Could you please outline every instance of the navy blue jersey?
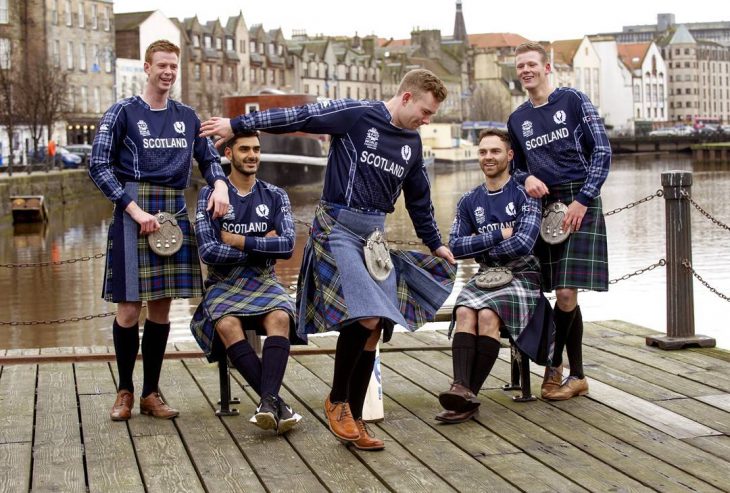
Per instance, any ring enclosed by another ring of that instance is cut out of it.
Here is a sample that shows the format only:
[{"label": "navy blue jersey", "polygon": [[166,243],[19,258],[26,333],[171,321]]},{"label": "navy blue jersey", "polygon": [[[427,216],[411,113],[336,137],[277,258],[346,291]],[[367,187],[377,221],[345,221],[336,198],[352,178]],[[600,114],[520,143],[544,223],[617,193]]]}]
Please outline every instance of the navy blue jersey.
[{"label": "navy blue jersey", "polygon": [[534,175],[548,186],[577,181],[584,182],[575,200],[586,206],[600,194],[600,189],[608,174],[611,158],[611,148],[603,125],[595,108],[586,95],[572,88],[557,88],[550,95],[546,104],[536,107],[528,100],[516,109],[508,118],[508,129],[514,152],[513,173],[518,182],[523,184],[528,175]]},{"label": "navy blue jersey", "polygon": [[[228,180],[229,200],[229,210],[223,217],[215,220],[211,218],[212,211],[206,211],[208,201],[213,190],[209,185],[200,190],[196,212],[196,235],[200,256],[203,262],[215,266],[235,265],[246,262],[272,265],[276,258],[290,258],[294,249],[295,232],[289,199],[285,191],[280,188],[257,179],[251,191],[243,196]],[[243,251],[225,244],[221,240],[221,231],[246,236]],[[264,236],[271,231],[276,231],[277,236],[269,237]]]},{"label": "navy blue jersey", "polygon": [[432,251],[441,246],[441,239],[435,220],[430,195],[430,186],[422,156],[422,144],[418,132],[397,127],[391,123],[391,116],[383,102],[342,99],[325,101],[292,108],[273,109],[240,116],[230,121],[234,132],[250,129],[259,129],[274,133],[301,131],[309,133],[330,134],[332,138],[322,197],[324,201],[357,209],[391,213],[402,189],[404,194],[406,205],[418,236]]},{"label": "navy blue jersey", "polygon": [[[499,191],[489,191],[484,183],[462,196],[457,205],[456,215],[450,232],[449,245],[455,258],[476,258],[480,263],[490,259],[505,261],[531,253],[539,232],[541,217],[541,206],[539,200],[528,196],[523,186],[518,184],[511,178]],[[506,240],[501,237],[504,228],[513,228],[512,236]]]},{"label": "navy blue jersey", "polygon": [[169,98],[165,109],[153,110],[139,95],[118,101],[107,110],[102,118],[94,140],[89,168],[91,178],[108,199],[125,209],[132,200],[124,191],[123,184],[130,181],[144,182],[176,189],[188,188],[190,180],[193,156],[199,164],[201,173],[210,186],[217,180],[226,178],[220,165],[220,157],[209,139],[199,137],[200,121],[193,109]]}]

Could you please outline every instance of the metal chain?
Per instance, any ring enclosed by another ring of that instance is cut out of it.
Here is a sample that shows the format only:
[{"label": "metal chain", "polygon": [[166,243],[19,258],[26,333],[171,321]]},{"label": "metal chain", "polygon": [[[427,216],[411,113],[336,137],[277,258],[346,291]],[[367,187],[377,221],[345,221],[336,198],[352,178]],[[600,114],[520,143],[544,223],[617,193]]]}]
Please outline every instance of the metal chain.
[{"label": "metal chain", "polygon": [[713,287],[698,274],[693,268],[691,264],[687,259],[683,259],[682,264],[686,269],[690,271],[693,276],[710,291],[726,301],[730,301],[730,297],[720,292]]},{"label": "metal chain", "polygon": [[654,194],[648,196],[634,202],[632,202],[626,205],[604,213],[604,218],[618,213],[624,210],[630,209],[636,206],[649,201],[656,197],[661,197],[665,194],[662,189],[658,189]]},{"label": "metal chain", "polygon": [[637,276],[661,266],[665,266],[667,261],[663,258],[655,263],[646,267],[624,275],[618,278],[613,279],[609,280],[609,284],[615,284],[621,281]]},{"label": "metal chain", "polygon": [[25,326],[48,325],[54,325],[91,320],[97,318],[104,318],[116,315],[116,312],[106,312],[101,314],[81,316],[82,317],[72,317],[67,319],[63,318],[54,320],[45,320],[23,321],[0,321],[0,326]]},{"label": "metal chain", "polygon": [[39,267],[44,267],[52,265],[57,265],[70,264],[98,259],[105,257],[107,253],[98,253],[91,256],[85,256],[78,258],[71,259],[58,261],[51,261],[32,263],[20,263],[16,264],[12,263],[4,263],[0,264],[0,268],[16,268]]},{"label": "metal chain", "polygon": [[730,231],[730,226],[727,225],[721,222],[714,217],[708,212],[702,208],[699,204],[695,202],[686,190],[681,189],[680,193],[682,197],[686,199],[703,215],[713,223],[718,226],[727,230]]}]

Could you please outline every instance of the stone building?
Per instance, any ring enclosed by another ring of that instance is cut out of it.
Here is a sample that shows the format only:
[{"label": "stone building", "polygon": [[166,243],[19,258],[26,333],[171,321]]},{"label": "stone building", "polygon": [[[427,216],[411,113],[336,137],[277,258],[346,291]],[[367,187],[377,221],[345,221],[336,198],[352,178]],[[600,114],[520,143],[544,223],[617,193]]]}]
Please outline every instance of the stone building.
[{"label": "stone building", "polygon": [[266,32],[261,24],[251,25],[249,32],[250,59],[249,82],[250,92],[254,93],[266,89],[282,90],[288,92],[297,91],[292,58],[289,56],[287,43],[280,28]]},{"label": "stone building", "polygon": [[667,69],[660,51],[654,42],[645,42],[643,43],[618,44],[618,55],[623,63],[630,71],[632,75],[632,87],[633,115],[635,121],[665,122],[669,116],[667,110]]}]

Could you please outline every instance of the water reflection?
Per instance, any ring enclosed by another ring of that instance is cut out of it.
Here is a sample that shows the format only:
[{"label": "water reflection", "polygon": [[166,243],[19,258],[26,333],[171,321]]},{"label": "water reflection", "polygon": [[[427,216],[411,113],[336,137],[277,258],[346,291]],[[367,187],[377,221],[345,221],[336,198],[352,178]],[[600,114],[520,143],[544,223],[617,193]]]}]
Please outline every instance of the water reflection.
[{"label": "water reflection", "polygon": [[[116,305],[104,302],[100,296],[105,260],[93,260],[44,268],[0,269],[0,291],[4,294],[0,308],[0,321],[52,320],[114,311]],[[112,207],[89,182],[89,200],[71,208],[53,207],[48,225],[8,226],[0,229],[0,263],[36,262],[77,258],[103,252]],[[692,163],[689,157],[645,154],[616,157],[603,192],[604,209],[608,211],[653,193],[660,188],[660,172],[673,169],[691,170],[694,174],[693,198],[725,224],[730,223],[730,170],[726,164]],[[656,198],[646,203],[607,218],[609,244],[610,278],[616,278],[651,264],[665,256],[663,199]],[[611,286],[609,293],[581,293],[580,301],[586,320],[620,319],[660,330],[665,329],[665,271],[661,268]],[[0,346],[6,348],[111,345],[111,317],[49,326],[0,327]],[[694,268],[712,285],[725,294],[730,293],[730,258],[725,254],[730,234],[693,210],[692,216]],[[458,200],[464,192],[481,183],[483,176],[477,164],[457,168],[435,167],[430,171],[437,221],[443,235],[447,235]],[[721,321],[728,319],[730,305],[696,282],[694,286],[696,333],[716,337],[720,346],[730,347],[730,332]],[[296,217],[310,221],[320,193],[318,186],[293,187],[288,190]],[[171,314],[173,340],[190,340],[188,322],[199,300],[175,300]],[[277,271],[284,285],[295,285],[307,232],[307,227],[297,225],[297,249],[293,258],[278,264]],[[415,235],[402,199],[388,220],[388,234],[393,239],[416,240]],[[476,269],[472,261],[460,265],[456,289],[450,301]],[[194,208],[196,192],[191,190],[187,197],[189,206]]]}]

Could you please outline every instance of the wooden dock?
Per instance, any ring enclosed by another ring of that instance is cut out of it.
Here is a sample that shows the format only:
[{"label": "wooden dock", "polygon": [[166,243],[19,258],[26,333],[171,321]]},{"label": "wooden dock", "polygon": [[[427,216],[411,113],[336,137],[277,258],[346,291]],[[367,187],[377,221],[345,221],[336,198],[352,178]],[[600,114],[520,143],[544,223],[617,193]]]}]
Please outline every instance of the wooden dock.
[{"label": "wooden dock", "polygon": [[[332,355],[300,353],[290,359],[282,395],[305,419],[284,438],[259,429],[248,422],[256,403],[251,389],[233,372],[233,395],[241,398],[240,416],[218,418],[214,414],[218,397],[218,369],[199,358],[168,359],[163,368],[161,388],[167,400],[182,413],[168,422],[138,415],[138,404],[130,422],[111,422],[108,414],[115,395],[115,364],[101,361],[21,364],[6,358],[38,355],[59,356],[109,352],[108,348],[63,348],[36,350],[0,350],[0,416],[0,490],[10,492],[98,492],[403,491],[597,491],[730,491],[730,352],[714,349],[663,351],[645,346],[644,337],[655,332],[618,321],[586,323],[584,361],[590,382],[590,395],[562,402],[515,403],[500,387],[509,379],[508,349],[504,350],[479,397],[482,401],[479,419],[458,425],[441,425],[432,418],[440,410],[436,395],[450,385],[451,363],[448,339],[440,332],[397,334],[382,357],[386,420],[371,427],[387,444],[383,452],[361,452],[344,446],[333,437],[323,421],[322,403],[332,377]],[[314,338],[309,347],[333,348],[334,337]],[[533,364],[533,392],[538,394],[543,369]],[[186,352],[197,349],[192,342],[168,350]]]}]

